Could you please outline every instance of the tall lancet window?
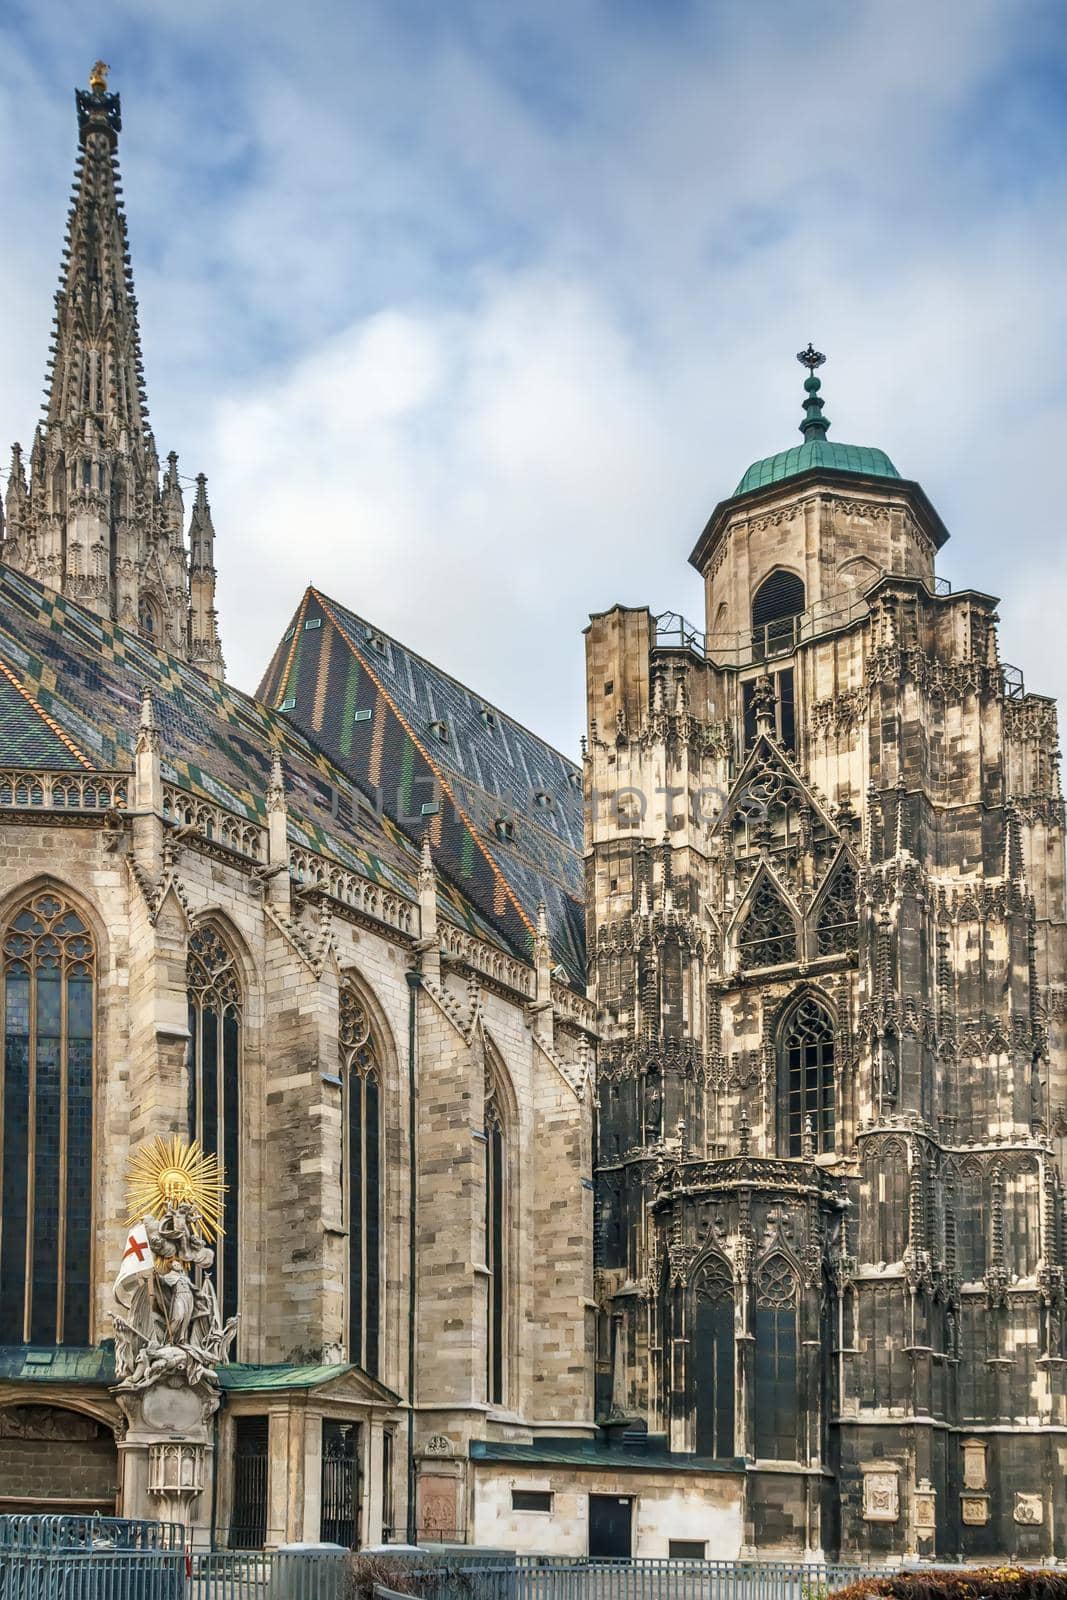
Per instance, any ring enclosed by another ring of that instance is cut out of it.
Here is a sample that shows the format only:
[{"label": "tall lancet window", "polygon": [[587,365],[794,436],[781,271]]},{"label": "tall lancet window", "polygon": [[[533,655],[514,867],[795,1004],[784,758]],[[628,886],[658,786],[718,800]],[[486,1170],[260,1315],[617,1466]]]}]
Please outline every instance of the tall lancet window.
[{"label": "tall lancet window", "polygon": [[209,923],[195,929],[190,937],[187,965],[189,1041],[188,1060],[188,1117],[190,1137],[198,1139],[206,1152],[217,1154],[223,1169],[226,1188],[223,1210],[224,1233],[216,1259],[215,1281],[224,1319],[236,1314],[238,1308],[239,1266],[241,992],[234,956],[218,930]]},{"label": "tall lancet window", "polygon": [[780,1149],[792,1158],[803,1155],[806,1132],[810,1133],[812,1153],[821,1154],[833,1152],[835,1140],[835,1073],[833,1021],[826,1009],[812,995],[805,995],[791,1008],[780,1031],[779,1069]]},{"label": "tall lancet window", "polygon": [[82,918],[56,894],[44,890],[14,914],[3,933],[4,1004],[2,1230],[0,1241],[0,1344],[89,1344],[92,1187],[92,1120],[95,954],[92,938]]},{"label": "tall lancet window", "polygon": [[379,1368],[381,1305],[381,1074],[365,1009],[350,984],[343,984],[340,995],[340,1047],[344,1102],[343,1180],[348,1231],[347,1336],[349,1359],[374,1376]]},{"label": "tall lancet window", "polygon": [[485,1200],[485,1241],[487,1280],[486,1399],[489,1404],[504,1404],[505,1380],[506,1253],[505,1246],[506,1216],[506,1150],[504,1124],[499,1098],[491,1078],[487,1076],[485,1098],[486,1171]]}]

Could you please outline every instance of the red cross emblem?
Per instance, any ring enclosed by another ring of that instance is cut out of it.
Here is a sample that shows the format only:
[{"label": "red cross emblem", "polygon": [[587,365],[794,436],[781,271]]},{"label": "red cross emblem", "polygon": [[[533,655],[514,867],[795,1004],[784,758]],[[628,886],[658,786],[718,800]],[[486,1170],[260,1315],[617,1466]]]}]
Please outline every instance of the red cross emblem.
[{"label": "red cross emblem", "polygon": [[128,1239],[128,1247],[124,1253],[122,1260],[128,1259],[133,1254],[139,1263],[144,1260],[146,1252],[146,1246],[142,1244],[131,1234]]}]

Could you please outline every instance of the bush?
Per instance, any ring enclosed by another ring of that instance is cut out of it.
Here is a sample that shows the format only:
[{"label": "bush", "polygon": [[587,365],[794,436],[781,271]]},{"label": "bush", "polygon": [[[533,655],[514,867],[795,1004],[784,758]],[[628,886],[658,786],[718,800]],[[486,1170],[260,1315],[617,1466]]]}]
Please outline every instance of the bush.
[{"label": "bush", "polygon": [[375,1586],[399,1595],[416,1597],[420,1600],[467,1600],[477,1594],[477,1574],[451,1561],[416,1559],[397,1554],[353,1552],[346,1560],[344,1600],[375,1600]]},{"label": "bush", "polygon": [[904,1571],[884,1577],[862,1579],[836,1591],[829,1600],[865,1600],[869,1596],[881,1597],[885,1600],[1067,1600],[1067,1573],[1048,1569],[1027,1569],[1006,1565],[986,1568],[936,1569],[925,1571]]}]

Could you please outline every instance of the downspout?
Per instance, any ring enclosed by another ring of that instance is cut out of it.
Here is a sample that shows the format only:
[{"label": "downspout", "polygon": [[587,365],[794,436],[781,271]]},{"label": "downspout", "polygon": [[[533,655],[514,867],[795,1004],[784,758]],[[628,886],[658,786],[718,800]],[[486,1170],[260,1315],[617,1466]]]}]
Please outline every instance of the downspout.
[{"label": "downspout", "polygon": [[416,1045],[417,995],[422,983],[421,969],[417,966],[406,974],[409,992],[408,1037],[408,1101],[409,1219],[409,1309],[408,1354],[407,1494],[406,1542],[410,1545],[416,1544],[414,1414],[415,1398],[416,1344],[416,1216],[417,1194],[416,1141]]}]

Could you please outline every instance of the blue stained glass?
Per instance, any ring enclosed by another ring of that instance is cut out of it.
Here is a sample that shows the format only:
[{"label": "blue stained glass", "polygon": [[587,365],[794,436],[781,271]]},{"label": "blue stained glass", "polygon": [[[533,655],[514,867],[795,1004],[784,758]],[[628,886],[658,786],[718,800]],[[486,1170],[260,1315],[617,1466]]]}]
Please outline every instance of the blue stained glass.
[{"label": "blue stained glass", "polygon": [[92,1034],[93,1014],[91,982],[77,977],[68,981],[67,1122],[67,1165],[66,1169],[63,1340],[69,1344],[87,1344],[89,1339],[90,1309],[92,1110]]},{"label": "blue stained glass", "polygon": [[225,1318],[237,1313],[239,1282],[239,1150],[240,1146],[239,1079],[239,1024],[232,1011],[228,1011],[223,1022],[223,1080],[222,1089],[224,1132],[223,1164],[227,1191],[224,1201],[223,1280],[222,1305]]},{"label": "blue stained glass", "polygon": [[[93,1009],[92,944],[82,921],[53,895],[43,895],[17,916],[4,937],[4,1069],[3,1228],[0,1240],[0,1343],[56,1343],[88,1344],[90,1327],[90,1262],[93,1197],[92,1178]],[[62,1328],[58,1327],[61,1271],[63,1275]],[[35,1112],[30,1127],[31,1072]],[[64,986],[66,990],[66,1031],[64,1035]]]},{"label": "blue stained glass", "polygon": [[[43,1037],[39,1027],[36,1048],[36,1073],[34,1191],[31,1267],[32,1285],[30,1339],[32,1343],[53,1344],[56,1340],[56,1315],[58,1288],[58,1250],[60,1178],[60,1081],[61,1051],[59,1038]],[[54,999],[57,1015],[59,984],[38,976],[38,1016],[49,1011]]]},{"label": "blue stained glass", "polygon": [[24,1337],[25,1236],[27,1213],[28,1143],[28,1048],[29,978],[24,972],[9,972],[5,985],[4,1126],[2,1195],[3,1199],[3,1229],[0,1238],[0,1344],[22,1344]]},{"label": "blue stained glass", "polygon": [[61,985],[58,971],[39,969],[37,981],[37,1022],[38,1036],[48,1036],[58,1040],[61,1028]]},{"label": "blue stained glass", "polygon": [[201,1053],[199,1077],[200,1096],[202,1104],[200,1137],[204,1149],[209,1153],[218,1153],[218,1015],[213,1009],[206,1009],[202,1012],[201,1025]]},{"label": "blue stained glass", "polygon": [[92,1038],[93,1026],[93,1008],[92,983],[88,978],[77,976],[68,979],[68,1040],[84,1040]]}]

